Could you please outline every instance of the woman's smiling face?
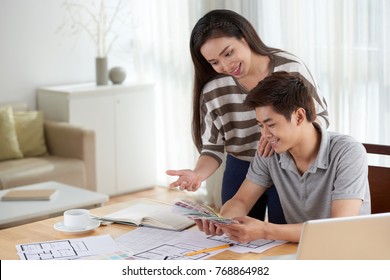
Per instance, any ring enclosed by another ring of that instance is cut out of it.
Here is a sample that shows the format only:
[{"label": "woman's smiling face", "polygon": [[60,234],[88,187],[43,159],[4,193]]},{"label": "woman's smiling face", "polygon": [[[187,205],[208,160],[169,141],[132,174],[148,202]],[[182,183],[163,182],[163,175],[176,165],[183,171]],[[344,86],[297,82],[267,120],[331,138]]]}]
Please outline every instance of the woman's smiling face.
[{"label": "woman's smiling face", "polygon": [[223,74],[227,74],[239,79],[247,75],[250,68],[251,60],[251,50],[245,39],[243,38],[239,40],[234,37],[220,37],[218,38],[213,38],[206,41],[202,46],[200,50],[203,56],[211,65],[216,72]]}]

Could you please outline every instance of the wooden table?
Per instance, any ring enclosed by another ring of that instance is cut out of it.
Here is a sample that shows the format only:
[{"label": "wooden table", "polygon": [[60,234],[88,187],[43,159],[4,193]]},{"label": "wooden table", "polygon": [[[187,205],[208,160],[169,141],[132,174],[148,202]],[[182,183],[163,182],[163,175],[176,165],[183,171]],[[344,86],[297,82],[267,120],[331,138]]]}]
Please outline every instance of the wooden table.
[{"label": "wooden table", "polygon": [[[76,238],[108,234],[115,238],[128,232],[128,231],[137,228],[126,225],[114,224],[107,226],[102,226],[90,232],[83,234],[66,234],[58,231],[53,228],[53,225],[57,222],[63,220],[62,216],[55,217],[32,223],[1,230],[0,231],[0,260],[18,260],[19,258],[17,254],[15,245],[27,243]],[[297,248],[297,244],[287,243],[268,250],[261,254],[253,253],[247,253],[243,254],[234,252],[227,250],[211,257],[209,259],[220,260],[246,260],[261,259],[262,257],[296,253]],[[97,208],[91,210],[91,214],[98,216],[102,216],[112,212],[120,210],[129,206],[129,202],[125,202]]]}]

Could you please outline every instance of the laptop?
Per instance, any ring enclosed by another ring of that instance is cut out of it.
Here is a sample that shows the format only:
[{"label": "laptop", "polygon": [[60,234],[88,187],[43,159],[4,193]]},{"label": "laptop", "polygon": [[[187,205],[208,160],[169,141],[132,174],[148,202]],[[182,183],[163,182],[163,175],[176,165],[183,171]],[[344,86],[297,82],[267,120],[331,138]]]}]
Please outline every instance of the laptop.
[{"label": "laptop", "polygon": [[311,220],[304,223],[301,233],[297,254],[285,255],[265,258],[268,259],[282,259],[286,260],[290,259],[309,260],[340,260],[344,259],[349,260],[390,260],[390,213],[383,213],[367,215],[348,217]]}]

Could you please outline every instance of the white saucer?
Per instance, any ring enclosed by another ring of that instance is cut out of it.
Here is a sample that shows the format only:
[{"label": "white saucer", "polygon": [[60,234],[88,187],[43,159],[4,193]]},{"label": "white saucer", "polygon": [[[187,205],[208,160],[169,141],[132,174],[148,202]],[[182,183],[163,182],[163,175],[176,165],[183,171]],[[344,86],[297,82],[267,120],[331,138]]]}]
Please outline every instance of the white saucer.
[{"label": "white saucer", "polygon": [[93,219],[92,219],[90,223],[87,227],[83,228],[69,228],[64,225],[63,221],[62,221],[55,223],[53,227],[57,230],[65,233],[80,234],[85,233],[94,229],[95,229],[100,226],[100,221]]}]

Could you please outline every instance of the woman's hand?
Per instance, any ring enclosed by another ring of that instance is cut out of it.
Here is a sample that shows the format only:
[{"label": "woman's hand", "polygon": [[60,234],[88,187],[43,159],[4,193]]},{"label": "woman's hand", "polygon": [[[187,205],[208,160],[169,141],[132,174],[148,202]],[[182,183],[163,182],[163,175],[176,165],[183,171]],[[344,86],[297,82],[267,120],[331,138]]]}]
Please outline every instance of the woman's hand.
[{"label": "woman's hand", "polygon": [[170,188],[180,187],[180,190],[195,191],[200,187],[202,180],[200,176],[192,170],[188,169],[183,169],[185,170],[168,170],[167,169],[166,174],[172,176],[179,176],[178,180],[177,180],[169,185]]},{"label": "woman's hand", "polygon": [[262,134],[258,145],[258,150],[259,156],[266,157],[272,156],[274,153],[274,151],[272,147],[268,142]]}]

